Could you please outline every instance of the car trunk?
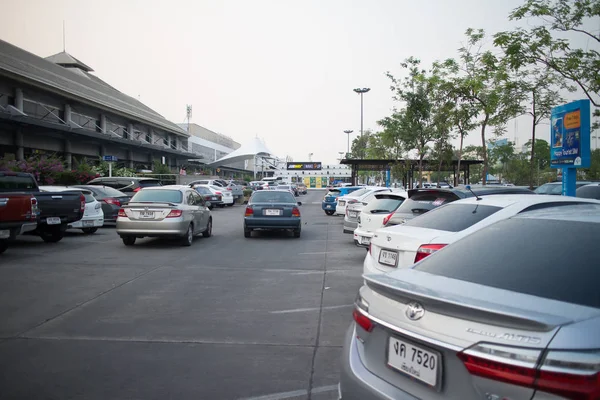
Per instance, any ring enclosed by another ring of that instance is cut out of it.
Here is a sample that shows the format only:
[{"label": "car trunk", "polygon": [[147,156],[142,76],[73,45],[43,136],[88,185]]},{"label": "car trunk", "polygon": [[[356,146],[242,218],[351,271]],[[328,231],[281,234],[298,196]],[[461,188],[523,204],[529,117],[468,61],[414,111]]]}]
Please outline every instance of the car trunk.
[{"label": "car trunk", "polygon": [[292,217],[292,212],[295,205],[288,203],[252,203],[251,207],[254,217]]},{"label": "car trunk", "polygon": [[122,208],[125,212],[125,213],[130,220],[137,220],[160,221],[165,219],[171,211],[177,208],[176,203],[143,203],[130,203]]},{"label": "car trunk", "polygon": [[351,222],[357,222],[362,209],[365,205],[361,203],[359,203],[357,204],[348,205],[346,211],[346,218]]},{"label": "car trunk", "polygon": [[600,313],[597,309],[546,299],[407,269],[387,275],[365,275],[367,285],[360,289],[357,312],[370,319],[373,325],[370,332],[364,329],[364,324],[357,324],[356,332],[359,339],[356,343],[362,362],[368,370],[382,379],[418,398],[429,399],[464,398],[483,398],[482,393],[501,394],[500,398],[530,399],[535,391],[532,385],[514,385],[478,376],[474,372],[485,368],[497,370],[498,380],[504,372],[524,381],[532,378],[527,375],[535,366],[560,326],[590,318]]},{"label": "car trunk", "polygon": [[373,232],[382,227],[384,219],[390,215],[390,212],[368,213],[370,212],[361,211],[359,218],[359,224],[358,226],[361,230],[369,232]]}]

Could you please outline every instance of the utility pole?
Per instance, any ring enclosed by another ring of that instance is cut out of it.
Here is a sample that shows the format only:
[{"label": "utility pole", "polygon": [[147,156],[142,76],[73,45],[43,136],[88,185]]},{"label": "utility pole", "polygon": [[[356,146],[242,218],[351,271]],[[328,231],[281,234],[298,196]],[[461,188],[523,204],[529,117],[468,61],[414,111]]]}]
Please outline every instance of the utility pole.
[{"label": "utility pole", "polygon": [[[371,90],[369,89],[371,88],[357,88],[353,90],[355,92],[359,94],[360,94],[361,104],[360,118],[361,120],[360,125],[360,129],[361,139],[363,136],[363,95]],[[363,159],[364,157],[364,148],[363,146],[362,157]]]},{"label": "utility pole", "polygon": [[[345,132],[347,135],[347,154],[351,153],[350,152],[350,142],[349,137],[352,132],[353,134],[353,130],[344,130],[344,134]],[[347,155],[346,156],[347,158]]]},{"label": "utility pole", "polygon": [[186,105],[186,113],[187,125],[187,129],[188,135],[190,132],[190,120],[192,116],[192,105]]}]

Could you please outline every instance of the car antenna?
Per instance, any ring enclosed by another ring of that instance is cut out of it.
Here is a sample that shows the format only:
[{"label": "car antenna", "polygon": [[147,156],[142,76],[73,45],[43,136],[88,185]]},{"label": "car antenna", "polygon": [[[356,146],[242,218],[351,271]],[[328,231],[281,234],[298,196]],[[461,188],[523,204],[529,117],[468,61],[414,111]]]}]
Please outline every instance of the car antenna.
[{"label": "car antenna", "polygon": [[483,198],[479,197],[474,191],[473,192],[470,185],[466,185],[466,189],[472,193],[475,197],[478,200],[476,201],[480,201]]}]

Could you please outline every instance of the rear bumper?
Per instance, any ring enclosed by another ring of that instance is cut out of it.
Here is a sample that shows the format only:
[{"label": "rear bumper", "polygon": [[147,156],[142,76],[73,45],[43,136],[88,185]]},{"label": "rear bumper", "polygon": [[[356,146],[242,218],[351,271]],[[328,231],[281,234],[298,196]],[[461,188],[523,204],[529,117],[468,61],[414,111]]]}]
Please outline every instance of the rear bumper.
[{"label": "rear bumper", "polygon": [[234,202],[235,201],[233,197],[224,197],[222,203],[225,204],[233,204]]},{"label": "rear bumper", "polygon": [[155,221],[144,221],[134,220],[124,217],[120,217],[117,219],[116,232],[121,236],[155,237],[174,236],[182,236],[186,234],[190,221],[181,218],[169,218],[169,220]]},{"label": "rear bumper", "polygon": [[374,234],[373,232],[364,231],[357,227],[354,231],[353,236],[354,236],[354,240],[357,246],[362,247],[368,248],[370,244],[370,240],[371,240]]},{"label": "rear bumper", "polygon": [[104,217],[103,215],[101,216],[97,216],[93,218],[84,217],[84,218],[69,225],[73,228],[78,229],[86,228],[101,227],[102,227],[104,223]]},{"label": "rear bumper", "polygon": [[253,229],[298,229],[301,225],[301,218],[292,217],[246,217],[244,221],[246,228]]},{"label": "rear bumper", "polygon": [[336,209],[336,203],[334,202],[328,203],[330,202],[322,202],[322,210],[329,211],[335,211]]},{"label": "rear bumper", "polygon": [[358,226],[358,222],[356,221],[348,221],[346,217],[344,219],[343,228],[343,232],[346,233],[352,234],[357,227]]},{"label": "rear bumper", "polygon": [[13,239],[17,236],[29,232],[34,231],[37,227],[37,222],[28,222],[24,223],[8,223],[0,225],[0,239]]},{"label": "rear bumper", "polygon": [[339,391],[342,400],[353,400],[376,399],[387,400],[391,399],[402,400],[418,400],[417,398],[410,395],[373,374],[365,367],[360,358],[354,323],[353,322],[347,332],[342,353],[340,380]]}]

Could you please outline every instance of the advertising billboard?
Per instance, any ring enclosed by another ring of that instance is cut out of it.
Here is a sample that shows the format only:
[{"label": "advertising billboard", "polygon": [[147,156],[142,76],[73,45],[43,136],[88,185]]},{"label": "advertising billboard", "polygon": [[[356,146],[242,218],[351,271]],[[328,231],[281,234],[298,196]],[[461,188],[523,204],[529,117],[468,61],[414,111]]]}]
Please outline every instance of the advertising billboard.
[{"label": "advertising billboard", "polygon": [[320,162],[288,162],[287,165],[287,170],[308,170],[313,171],[322,169],[322,163]]},{"label": "advertising billboard", "polygon": [[588,168],[590,165],[590,105],[589,100],[581,100],[554,108],[551,115],[551,167],[556,168],[570,167],[583,168]]}]

